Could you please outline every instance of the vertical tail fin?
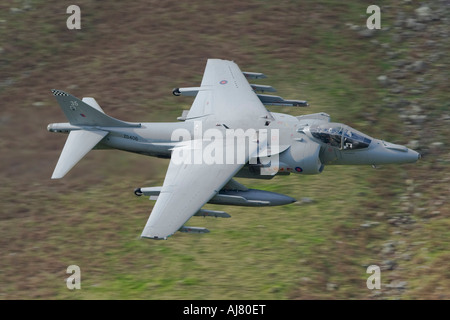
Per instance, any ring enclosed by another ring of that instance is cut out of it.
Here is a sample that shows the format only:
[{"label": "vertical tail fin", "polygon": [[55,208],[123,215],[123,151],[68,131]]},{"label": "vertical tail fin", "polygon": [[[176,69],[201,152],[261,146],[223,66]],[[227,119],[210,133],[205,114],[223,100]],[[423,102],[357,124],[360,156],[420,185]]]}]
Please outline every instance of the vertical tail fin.
[{"label": "vertical tail fin", "polygon": [[93,98],[85,98],[85,102],[61,90],[51,89],[52,92],[59,104],[66,117],[72,125],[89,126],[119,127],[139,127],[140,123],[131,123],[119,120],[105,114],[103,111]]}]

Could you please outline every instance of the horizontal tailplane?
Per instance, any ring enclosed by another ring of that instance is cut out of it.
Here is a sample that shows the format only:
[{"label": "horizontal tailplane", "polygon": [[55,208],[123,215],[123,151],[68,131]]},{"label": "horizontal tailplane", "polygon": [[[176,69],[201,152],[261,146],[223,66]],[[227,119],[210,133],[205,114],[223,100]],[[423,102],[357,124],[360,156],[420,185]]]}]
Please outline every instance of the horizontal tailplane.
[{"label": "horizontal tailplane", "polygon": [[94,147],[109,133],[107,131],[99,130],[75,130],[70,132],[52,176],[52,179],[59,179],[63,177]]}]

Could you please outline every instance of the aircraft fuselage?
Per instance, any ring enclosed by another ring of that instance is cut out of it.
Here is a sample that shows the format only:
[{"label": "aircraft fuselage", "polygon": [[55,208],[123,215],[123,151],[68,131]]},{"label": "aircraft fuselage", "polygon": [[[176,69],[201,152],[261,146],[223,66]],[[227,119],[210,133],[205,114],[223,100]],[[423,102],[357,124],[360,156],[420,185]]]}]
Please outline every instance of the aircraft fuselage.
[{"label": "aircraft fuselage", "polygon": [[[325,113],[295,117],[287,114],[277,113],[271,113],[273,117],[260,128],[248,128],[260,133],[265,130],[266,134],[272,134],[276,132],[276,142],[273,138],[268,142],[269,148],[277,142],[279,152],[278,156],[279,164],[275,169],[280,174],[298,173],[307,174],[319,174],[325,165],[375,165],[391,163],[407,163],[417,161],[420,157],[419,153],[406,147],[394,144],[370,137],[343,124],[330,122]],[[221,136],[225,139],[228,131],[237,129],[215,122],[189,120],[191,121],[161,123],[147,122],[135,127],[100,127],[76,126],[65,123],[50,124],[47,129],[52,132],[59,132],[68,133],[73,130],[92,130],[101,129],[110,133],[97,145],[95,149],[117,149],[155,157],[170,158],[172,150],[178,142],[195,139],[203,139],[211,130],[215,134],[214,139]],[[175,132],[182,132],[181,136]]]}]

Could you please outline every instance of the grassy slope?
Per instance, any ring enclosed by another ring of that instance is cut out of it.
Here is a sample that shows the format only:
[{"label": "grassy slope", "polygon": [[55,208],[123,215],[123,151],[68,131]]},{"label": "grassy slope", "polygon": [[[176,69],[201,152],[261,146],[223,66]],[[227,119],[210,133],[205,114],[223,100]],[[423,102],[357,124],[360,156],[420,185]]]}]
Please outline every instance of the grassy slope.
[{"label": "grassy slope", "polygon": [[[444,267],[448,261],[448,213],[443,204],[436,209],[441,214],[425,220],[418,216],[418,223],[407,229],[394,228],[387,221],[405,206],[400,197],[420,192],[413,200],[413,205],[428,208],[444,195],[449,182],[429,169],[448,170],[448,163],[436,162],[432,157],[412,166],[389,166],[376,170],[365,167],[327,167],[322,175],[279,177],[269,182],[253,180],[241,181],[250,186],[288,194],[299,199],[307,196],[314,202],[275,208],[258,209],[219,207],[233,215],[231,219],[192,219],[190,225],[207,226],[212,232],[204,236],[177,234],[164,243],[138,239],[153,204],[132,195],[135,186],[161,185],[168,161],[110,151],[91,152],[63,181],[48,181],[65,138],[47,133],[44,127],[50,122],[65,121],[49,91],[52,87],[66,90],[78,96],[94,96],[107,113],[124,120],[171,121],[190,105],[191,99],[173,97],[169,92],[172,87],[198,85],[207,57],[234,59],[244,70],[264,72],[271,77],[263,83],[274,85],[285,98],[309,99],[310,110],[282,108],[274,110],[294,114],[324,111],[332,115],[334,120],[347,123],[374,136],[405,144],[409,138],[402,136],[395,111],[377,106],[386,90],[378,87],[376,77],[390,67],[379,57],[380,53],[368,39],[358,37],[345,23],[364,25],[366,3],[338,4],[331,1],[282,2],[256,1],[201,4],[187,4],[171,1],[148,3],[140,1],[105,6],[94,1],[78,1],[82,11],[82,31],[70,31],[65,28],[65,5],[57,2],[31,1],[31,9],[13,14],[6,5],[1,10],[1,81],[14,82],[1,88],[1,149],[2,153],[1,220],[0,298],[101,299],[244,299],[427,298],[446,297],[449,275]],[[408,281],[406,290],[384,289],[376,294],[366,288],[366,267],[371,264],[384,265],[386,258],[381,252],[386,241],[395,241],[397,248],[409,253],[409,259],[397,259],[398,268],[382,271],[383,289],[395,281]],[[82,290],[71,292],[65,287],[66,267],[72,264],[80,265],[82,273]],[[369,228],[360,227],[368,221],[378,222]],[[389,38],[383,33],[377,37],[381,42]]]}]

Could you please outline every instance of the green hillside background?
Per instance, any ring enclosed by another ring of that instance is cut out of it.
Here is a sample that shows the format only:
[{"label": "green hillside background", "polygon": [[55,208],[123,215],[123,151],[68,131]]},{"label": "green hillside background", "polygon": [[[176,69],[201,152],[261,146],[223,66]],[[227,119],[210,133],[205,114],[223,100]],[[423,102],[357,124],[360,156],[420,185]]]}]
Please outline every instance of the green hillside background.
[{"label": "green hillside background", "polygon": [[[450,180],[450,108],[448,88],[449,66],[449,6],[447,1],[344,1],[125,1],[18,1],[0,3],[0,149],[1,153],[0,216],[0,299],[450,299],[450,217],[449,202]],[[187,225],[207,227],[212,233],[201,235],[177,233],[167,241],[153,241],[139,238],[154,203],[132,193],[135,187],[162,185],[169,161],[116,151],[91,151],[62,181],[49,179],[67,137],[46,131],[47,123],[67,121],[49,90],[58,88],[79,97],[93,96],[108,115],[127,121],[174,121],[192,102],[192,98],[172,96],[172,87],[199,86],[207,58],[233,59],[243,71],[264,72],[269,78],[254,83],[273,85],[285,99],[308,99],[310,108],[273,107],[269,110],[297,115],[319,112],[330,113],[334,122],[343,122],[374,137],[409,146],[424,155],[417,164],[389,165],[374,169],[369,166],[327,166],[322,174],[313,176],[292,175],[267,181],[239,179],[247,186],[287,194],[299,202],[284,207],[256,208],[206,206],[227,211],[232,219],[192,218]],[[367,5],[376,3],[381,9],[381,30],[367,30]],[[81,30],[68,30],[66,8],[73,3],[81,7]],[[81,270],[81,290],[66,289],[67,266],[78,265]],[[369,290],[366,285],[368,265],[381,267],[381,290]]]}]

